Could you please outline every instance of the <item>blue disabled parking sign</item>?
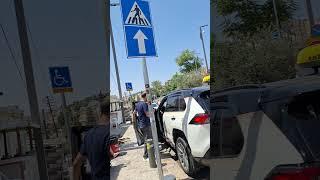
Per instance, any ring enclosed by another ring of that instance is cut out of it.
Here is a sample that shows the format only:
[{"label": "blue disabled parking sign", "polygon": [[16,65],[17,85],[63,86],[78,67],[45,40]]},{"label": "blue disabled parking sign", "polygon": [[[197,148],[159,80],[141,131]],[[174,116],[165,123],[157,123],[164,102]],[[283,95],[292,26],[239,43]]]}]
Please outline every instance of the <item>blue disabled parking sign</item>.
[{"label": "blue disabled parking sign", "polygon": [[311,35],[317,37],[315,36],[320,36],[320,24],[317,24],[313,25],[311,32]]},{"label": "blue disabled parking sign", "polygon": [[71,79],[70,75],[69,68],[65,66],[66,67],[49,67],[49,70],[52,87],[54,93],[58,93],[71,92],[73,91]]},{"label": "blue disabled parking sign", "polygon": [[148,57],[153,57],[157,56],[153,27],[150,10],[149,6],[149,2],[140,0],[121,0],[122,18],[124,29],[126,42],[127,54],[127,58]]},{"label": "blue disabled parking sign", "polygon": [[132,83],[131,82],[127,82],[126,84],[125,82],[126,90],[128,91],[132,91],[133,90]]}]

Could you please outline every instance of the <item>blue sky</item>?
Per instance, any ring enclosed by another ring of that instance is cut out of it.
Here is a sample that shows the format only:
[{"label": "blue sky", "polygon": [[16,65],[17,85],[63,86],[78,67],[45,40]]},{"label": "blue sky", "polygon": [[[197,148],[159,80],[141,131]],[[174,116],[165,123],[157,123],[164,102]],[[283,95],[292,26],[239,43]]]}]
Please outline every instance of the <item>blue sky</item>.
[{"label": "blue sky", "polygon": [[[150,0],[150,5],[158,54],[158,58],[148,58],[147,61],[150,82],[156,80],[160,80],[163,84],[166,80],[170,79],[173,74],[179,70],[175,62],[175,59],[183,50],[188,49],[194,50],[200,58],[204,59],[204,56],[201,43],[199,27],[206,24],[204,37],[208,61],[209,61],[210,37],[210,4],[209,0],[199,0],[195,1],[187,0]],[[139,91],[144,89],[144,84],[141,59],[127,59],[124,37],[121,18],[121,7],[111,7],[111,18],[115,41],[122,90],[125,91],[125,82],[132,82],[133,86],[134,92]],[[113,59],[112,50],[110,62],[111,68],[110,80],[111,88],[111,94],[118,95],[118,90],[116,82],[116,76]],[[114,3],[119,1],[110,1]]]}]

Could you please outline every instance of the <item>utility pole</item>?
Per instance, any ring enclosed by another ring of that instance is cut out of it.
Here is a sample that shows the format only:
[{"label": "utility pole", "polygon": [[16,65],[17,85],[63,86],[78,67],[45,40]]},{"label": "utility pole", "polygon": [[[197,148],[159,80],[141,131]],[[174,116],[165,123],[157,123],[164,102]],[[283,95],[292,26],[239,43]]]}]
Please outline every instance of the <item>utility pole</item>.
[{"label": "utility pole", "polygon": [[281,37],[281,31],[280,24],[279,20],[277,7],[276,2],[276,0],[273,0],[273,5],[274,13],[276,21],[277,30],[279,34],[278,33],[279,37]]},{"label": "utility pole", "polygon": [[305,3],[306,1],[306,5],[308,17],[309,21],[310,29],[311,30],[315,22],[314,21],[314,17],[312,7],[311,0],[306,0]]},{"label": "utility pole", "polygon": [[[120,101],[122,101],[123,100],[122,93],[121,85],[120,81],[119,70],[117,61],[117,57],[115,48],[113,32],[112,27],[111,18],[109,18],[110,32],[111,42],[113,54],[114,62],[116,73],[117,82],[119,94]],[[122,122],[125,123],[124,112],[124,110],[123,103],[121,103],[120,102],[121,106]],[[117,4],[111,4],[111,6],[118,6],[119,4],[115,3]]]},{"label": "utility pole", "polygon": [[[20,41],[22,57],[23,59],[24,70],[26,82],[28,98],[30,108],[30,112],[32,121],[40,125],[41,121],[37,96],[33,71],[31,55],[28,39],[28,37],[25,18],[23,5],[22,0],[15,0],[14,2],[15,6],[15,10]],[[34,139],[35,139],[37,159],[38,163],[39,179],[44,180],[48,180],[48,174],[45,154],[43,145],[43,141],[41,132],[41,128],[34,128]]]},{"label": "utility pole", "polygon": [[108,70],[107,73],[107,85],[106,89],[107,91],[106,93],[110,95],[110,21],[109,23],[110,18],[108,18],[110,15],[110,0],[102,0],[102,13],[103,25],[105,32],[106,52],[107,57],[106,62],[106,69]]},{"label": "utility pole", "polygon": [[205,47],[204,43],[203,34],[202,28],[207,26],[209,25],[202,25],[204,26],[200,26],[200,38],[202,42],[202,45],[204,53],[205,60],[206,68],[207,73],[209,73],[209,69],[206,55]]}]

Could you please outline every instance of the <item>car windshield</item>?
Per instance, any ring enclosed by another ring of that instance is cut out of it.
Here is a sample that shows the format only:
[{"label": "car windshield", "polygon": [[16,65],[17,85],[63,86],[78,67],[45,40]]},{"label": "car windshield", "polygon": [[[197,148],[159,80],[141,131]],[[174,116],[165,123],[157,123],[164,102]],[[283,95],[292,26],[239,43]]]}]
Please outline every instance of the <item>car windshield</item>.
[{"label": "car windshield", "polygon": [[301,137],[305,143],[307,147],[311,152],[314,158],[320,159],[320,143],[319,139],[320,119],[320,92],[304,95],[297,97],[294,101],[289,104],[288,109],[288,113],[292,120],[295,120],[297,132]]}]

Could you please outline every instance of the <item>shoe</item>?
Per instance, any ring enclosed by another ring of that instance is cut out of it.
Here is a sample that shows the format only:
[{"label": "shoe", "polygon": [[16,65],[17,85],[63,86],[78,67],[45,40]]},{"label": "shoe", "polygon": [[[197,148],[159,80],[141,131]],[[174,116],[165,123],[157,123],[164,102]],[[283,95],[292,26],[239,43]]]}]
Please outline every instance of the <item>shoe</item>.
[{"label": "shoe", "polygon": [[144,158],[144,161],[149,161],[149,158]]}]

